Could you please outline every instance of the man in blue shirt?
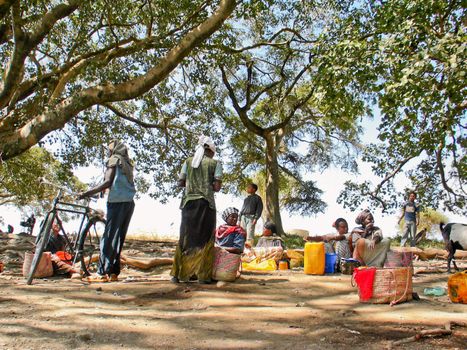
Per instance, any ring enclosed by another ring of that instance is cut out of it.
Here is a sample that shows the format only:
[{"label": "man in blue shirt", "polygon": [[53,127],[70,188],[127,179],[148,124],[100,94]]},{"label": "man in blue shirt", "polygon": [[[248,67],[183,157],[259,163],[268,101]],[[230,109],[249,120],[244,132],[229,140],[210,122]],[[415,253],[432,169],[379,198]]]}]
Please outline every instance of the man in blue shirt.
[{"label": "man in blue shirt", "polygon": [[404,205],[402,214],[398,221],[399,224],[404,218],[404,222],[403,235],[401,241],[401,247],[404,247],[408,239],[410,240],[410,246],[415,248],[416,242],[415,240],[417,227],[419,225],[420,213],[419,215],[420,207],[415,203],[416,197],[416,192],[410,192],[408,201]]}]

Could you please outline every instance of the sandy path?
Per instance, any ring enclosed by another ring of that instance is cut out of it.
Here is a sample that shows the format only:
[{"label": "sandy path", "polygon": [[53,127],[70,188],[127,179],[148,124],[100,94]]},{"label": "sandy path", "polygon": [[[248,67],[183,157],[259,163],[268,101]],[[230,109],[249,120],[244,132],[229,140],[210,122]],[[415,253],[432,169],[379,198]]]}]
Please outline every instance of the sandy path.
[{"label": "sandy path", "polygon": [[[418,330],[439,326],[449,320],[467,321],[467,305],[452,304],[446,296],[438,298],[423,297],[422,293],[425,286],[446,286],[447,274],[426,275],[414,278],[414,289],[422,296],[422,300],[391,307],[387,305],[369,305],[359,303],[356,291],[350,284],[350,276],[335,275],[327,276],[307,276],[297,271],[244,275],[238,281],[219,288],[215,285],[202,286],[195,283],[174,285],[169,282],[168,269],[148,273],[125,269],[123,277],[131,275],[135,281],[91,285],[63,279],[38,280],[31,286],[27,286],[21,277],[0,275],[0,349],[236,349],[343,349],[359,347],[370,349],[383,349],[391,340],[411,336]],[[406,346],[400,349],[465,349],[467,342],[467,329],[456,329],[454,336],[427,340]]]}]

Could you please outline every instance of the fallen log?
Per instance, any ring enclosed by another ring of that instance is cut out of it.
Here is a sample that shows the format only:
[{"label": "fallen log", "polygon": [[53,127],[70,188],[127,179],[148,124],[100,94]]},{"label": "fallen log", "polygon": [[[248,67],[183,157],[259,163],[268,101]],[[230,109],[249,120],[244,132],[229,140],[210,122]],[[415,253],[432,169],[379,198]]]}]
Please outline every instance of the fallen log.
[{"label": "fallen log", "polygon": [[[448,252],[444,249],[430,248],[422,249],[415,247],[391,247],[392,250],[399,252],[408,252],[412,253],[417,256],[422,260],[427,260],[434,259],[438,258],[446,260],[448,256]],[[456,259],[467,259],[467,251],[461,250],[457,250],[454,257]]]},{"label": "fallen log", "polygon": [[424,338],[431,337],[450,335],[452,335],[452,329],[454,326],[463,327],[467,326],[467,322],[450,321],[445,324],[443,328],[438,328],[430,330],[423,330],[416,334],[416,335],[395,341],[393,341],[388,345],[388,349],[391,349],[396,346],[404,344],[418,341]]},{"label": "fallen log", "polygon": [[129,266],[137,268],[146,270],[157,266],[171,265],[173,262],[173,258],[162,258],[142,259],[138,259],[132,258],[122,255],[121,258],[121,262]]},{"label": "fallen log", "polygon": [[[163,258],[141,259],[137,259],[122,255],[120,259],[121,263],[128,265],[128,266],[145,270],[158,266],[171,265],[173,262],[173,258]],[[99,259],[99,255],[92,255],[92,262],[97,262]],[[80,261],[73,266],[79,269],[80,267]],[[85,258],[85,265],[89,264],[89,258]]]},{"label": "fallen log", "polygon": [[432,273],[435,274],[447,272],[445,271],[448,269],[444,268],[436,267],[432,268],[428,267],[425,268],[422,267],[418,268],[414,268],[414,273],[415,275],[422,274],[428,274]]}]

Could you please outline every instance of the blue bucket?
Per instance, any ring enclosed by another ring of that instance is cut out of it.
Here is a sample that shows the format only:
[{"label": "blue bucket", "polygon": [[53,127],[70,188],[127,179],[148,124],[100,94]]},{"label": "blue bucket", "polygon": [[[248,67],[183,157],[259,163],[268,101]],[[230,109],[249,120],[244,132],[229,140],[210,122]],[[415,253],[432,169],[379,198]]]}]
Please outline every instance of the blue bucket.
[{"label": "blue bucket", "polygon": [[325,273],[335,273],[335,270],[337,258],[337,254],[333,253],[326,253],[325,256]]}]

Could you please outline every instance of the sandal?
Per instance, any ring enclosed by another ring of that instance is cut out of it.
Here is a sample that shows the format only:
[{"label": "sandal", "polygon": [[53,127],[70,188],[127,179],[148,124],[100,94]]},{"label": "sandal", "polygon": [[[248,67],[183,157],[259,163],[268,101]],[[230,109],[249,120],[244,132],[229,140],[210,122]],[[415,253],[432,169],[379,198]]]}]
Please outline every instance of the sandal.
[{"label": "sandal", "polygon": [[95,275],[93,276],[88,276],[86,280],[87,282],[92,283],[104,283],[109,282],[109,278],[105,275]]},{"label": "sandal", "polygon": [[118,282],[119,280],[118,275],[114,274],[110,274],[109,281],[112,282]]}]

